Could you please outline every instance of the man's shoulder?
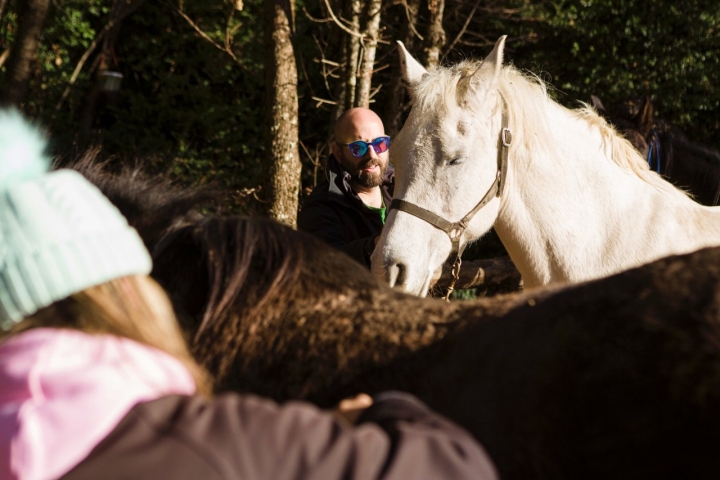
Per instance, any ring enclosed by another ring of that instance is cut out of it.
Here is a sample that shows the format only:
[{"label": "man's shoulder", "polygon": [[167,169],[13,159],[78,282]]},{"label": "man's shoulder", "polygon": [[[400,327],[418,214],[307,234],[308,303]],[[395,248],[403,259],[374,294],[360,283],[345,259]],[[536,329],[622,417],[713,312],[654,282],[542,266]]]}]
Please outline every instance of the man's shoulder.
[{"label": "man's shoulder", "polygon": [[324,181],[313,188],[311,192],[302,203],[303,208],[309,205],[314,205],[327,203],[329,200],[329,188],[330,186],[328,181]]}]

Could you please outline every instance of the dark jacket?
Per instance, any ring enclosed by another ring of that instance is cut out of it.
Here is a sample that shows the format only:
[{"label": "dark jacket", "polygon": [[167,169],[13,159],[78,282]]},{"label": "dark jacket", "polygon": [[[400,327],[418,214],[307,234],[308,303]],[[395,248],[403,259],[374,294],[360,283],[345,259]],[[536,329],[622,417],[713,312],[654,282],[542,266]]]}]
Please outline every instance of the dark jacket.
[{"label": "dark jacket", "polygon": [[[328,180],[316,186],[303,204],[298,216],[298,229],[317,236],[328,244],[341,250],[366,266],[370,266],[370,255],[374,248],[374,238],[381,233],[383,225],[380,215],[366,206],[350,186],[350,174],[339,165],[332,154],[328,160]],[[394,171],[391,165],[388,165],[381,188],[386,207],[389,208],[394,184]]]},{"label": "dark jacket", "polygon": [[98,444],[88,457],[62,478],[66,480],[97,479],[174,479],[280,480],[385,479],[390,480],[451,479],[497,480],[495,470],[482,448],[466,432],[430,410],[412,396],[396,392],[389,392],[376,397],[374,404],[362,414],[359,426],[354,427],[306,403],[290,402],[281,406],[258,397],[229,394],[210,401],[198,397],[169,396],[136,405],[107,437]]}]

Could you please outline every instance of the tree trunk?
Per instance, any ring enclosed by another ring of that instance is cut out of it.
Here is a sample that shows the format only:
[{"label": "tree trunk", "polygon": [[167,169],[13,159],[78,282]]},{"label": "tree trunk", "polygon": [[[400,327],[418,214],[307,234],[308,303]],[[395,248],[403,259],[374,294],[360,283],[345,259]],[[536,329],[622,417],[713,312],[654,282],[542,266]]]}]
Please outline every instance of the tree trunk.
[{"label": "tree trunk", "polygon": [[381,13],[382,0],[368,0],[367,23],[364,31],[362,63],[360,71],[356,97],[355,106],[369,108],[371,87],[378,39]]},{"label": "tree trunk", "polygon": [[[360,38],[354,35],[346,35],[347,53],[345,61],[345,107],[343,111],[356,106],[356,101],[358,72],[358,68],[360,56],[360,46],[361,48]],[[362,4],[360,0],[350,0],[351,18],[351,31],[360,32],[360,17],[362,9]]]},{"label": "tree trunk", "polygon": [[268,216],[283,224],[295,227],[297,214],[301,167],[299,154],[298,135],[298,118],[297,69],[292,40],[294,24],[294,0],[265,0],[265,64],[266,104],[266,161],[264,190],[265,208]]},{"label": "tree trunk", "polygon": [[9,56],[4,86],[0,103],[19,107],[25,97],[32,69],[32,65],[38,46],[43,24],[50,4],[50,0],[24,0],[20,5],[18,33]]},{"label": "tree trunk", "polygon": [[[389,88],[390,92],[387,107],[384,113],[384,122],[388,135],[395,136],[400,130],[404,122],[405,114],[409,106],[407,90],[400,71],[398,54],[396,50],[393,71],[391,78]],[[406,4],[407,12],[407,21],[402,23],[401,37],[404,44],[408,51],[412,51],[416,35],[416,25],[420,4],[420,0],[407,0]]]},{"label": "tree trunk", "polygon": [[425,39],[424,49],[426,68],[434,68],[438,66],[441,52],[446,40],[445,32],[442,25],[444,8],[444,0],[428,0],[429,23],[428,28],[428,33]]}]

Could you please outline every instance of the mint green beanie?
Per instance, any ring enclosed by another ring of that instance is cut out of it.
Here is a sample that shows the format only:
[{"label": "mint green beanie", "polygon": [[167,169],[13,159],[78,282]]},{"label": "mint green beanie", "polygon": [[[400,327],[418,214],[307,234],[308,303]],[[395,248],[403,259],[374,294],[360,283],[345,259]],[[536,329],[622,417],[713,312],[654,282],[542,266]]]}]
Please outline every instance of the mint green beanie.
[{"label": "mint green beanie", "polygon": [[6,329],[42,308],[83,290],[123,276],[149,273],[152,267],[150,257],[140,237],[121,214],[98,189],[75,171],[59,170],[48,173],[49,161],[44,154],[45,143],[41,134],[25,122],[17,112],[0,110],[0,329]]}]

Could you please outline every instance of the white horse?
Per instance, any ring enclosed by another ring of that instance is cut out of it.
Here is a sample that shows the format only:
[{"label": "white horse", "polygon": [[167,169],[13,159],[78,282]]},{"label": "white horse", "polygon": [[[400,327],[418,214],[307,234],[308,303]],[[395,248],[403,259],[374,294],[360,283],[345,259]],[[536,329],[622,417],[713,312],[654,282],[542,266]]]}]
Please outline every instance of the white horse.
[{"label": "white horse", "polygon": [[655,173],[633,147],[589,107],[571,111],[550,99],[543,82],[502,64],[505,37],[501,37],[484,62],[466,61],[449,68],[440,68],[427,72],[400,44],[402,73],[412,92],[414,104],[406,124],[394,139],[389,155],[396,168],[395,201],[372,259],[373,271],[395,286],[419,295],[425,295],[433,274],[451,253],[485,234],[493,225],[528,287],[558,282],[578,282],[611,274],[669,255],[693,251],[706,246],[720,244],[720,207],[703,207]]}]

